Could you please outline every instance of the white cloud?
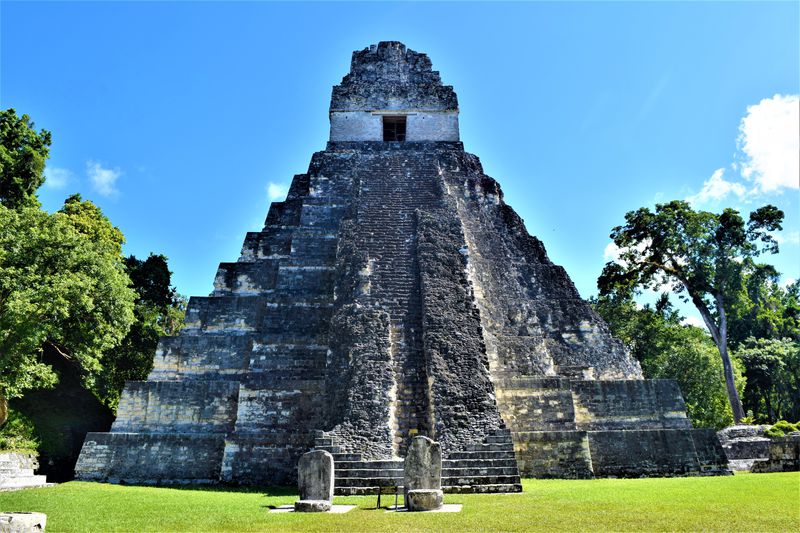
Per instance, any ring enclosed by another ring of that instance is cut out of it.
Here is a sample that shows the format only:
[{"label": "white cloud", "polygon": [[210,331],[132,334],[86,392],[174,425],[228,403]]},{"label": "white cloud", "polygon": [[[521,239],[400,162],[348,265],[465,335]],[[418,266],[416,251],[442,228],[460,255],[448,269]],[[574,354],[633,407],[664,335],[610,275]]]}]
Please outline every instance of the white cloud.
[{"label": "white cloud", "polygon": [[782,278],[780,284],[778,285],[785,289],[796,282],[795,278],[789,277],[784,277],[786,278]]},{"label": "white cloud", "polygon": [[100,162],[90,160],[86,162],[87,171],[87,175],[95,191],[104,196],[116,196],[119,192],[115,186],[117,179],[122,175],[122,171],[118,168],[104,168]]},{"label": "white cloud", "polygon": [[776,192],[783,188],[800,189],[800,95],[776,95],[771,98],[764,99],[756,105],[748,106],[746,115],[742,120],[739,127],[738,147],[743,157],[741,168],[742,177],[753,181],[760,192]]},{"label": "white cloud", "polygon": [[613,241],[608,243],[604,250],[604,259],[607,261],[618,262],[621,250]]},{"label": "white cloud", "polygon": [[726,198],[729,194],[733,194],[739,198],[742,198],[746,192],[745,186],[739,183],[728,181],[724,179],[725,168],[718,168],[709,179],[704,182],[703,187],[699,193],[687,197],[686,200],[694,206],[709,203],[717,203]]},{"label": "white cloud", "polygon": [[289,185],[270,182],[266,188],[268,195],[270,201],[281,200],[285,199],[289,189]]},{"label": "white cloud", "polygon": [[71,180],[73,175],[71,171],[65,168],[53,167],[46,167],[44,172],[45,176],[44,186],[48,188],[57,189],[63,189]]},{"label": "white cloud", "polygon": [[800,231],[791,231],[783,234],[779,233],[771,233],[772,236],[778,244],[800,245]]},{"label": "white cloud", "polygon": [[702,329],[706,329],[706,325],[702,319],[695,316],[689,316],[684,318],[681,322],[682,325],[691,326],[697,327]]}]

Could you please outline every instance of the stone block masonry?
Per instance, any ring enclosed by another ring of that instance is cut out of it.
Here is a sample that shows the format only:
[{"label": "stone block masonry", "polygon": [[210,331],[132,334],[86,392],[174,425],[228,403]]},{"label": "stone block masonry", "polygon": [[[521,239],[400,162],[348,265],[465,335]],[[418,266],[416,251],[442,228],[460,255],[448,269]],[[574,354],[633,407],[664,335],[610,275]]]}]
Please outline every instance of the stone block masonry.
[{"label": "stone block masonry", "polygon": [[[127,383],[111,433],[88,435],[75,470],[79,479],[134,483],[295,484],[299,457],[313,447],[330,452],[334,460],[337,493],[357,494],[402,484],[403,459],[413,438],[424,435],[440,443],[442,456],[442,487],[445,492],[511,492],[521,490],[520,474],[543,477],[700,474],[723,472],[725,460],[713,433],[691,429],[681,395],[674,381],[644,381],[638,364],[578,293],[564,269],[550,262],[542,242],[528,233],[521,218],[505,202],[498,182],[484,174],[479,158],[464,151],[458,135],[458,100],[452,87],[443,85],[428,57],[393,41],[354,52],[350,72],[333,90],[330,109],[331,136],[325,150],[313,154],[307,172],[294,176],[286,200],[272,203],[262,230],[246,233],[239,260],[219,264],[210,296],[190,298],[182,333],[160,341],[148,381]],[[406,117],[406,141],[383,141],[381,120],[385,115]]]}]

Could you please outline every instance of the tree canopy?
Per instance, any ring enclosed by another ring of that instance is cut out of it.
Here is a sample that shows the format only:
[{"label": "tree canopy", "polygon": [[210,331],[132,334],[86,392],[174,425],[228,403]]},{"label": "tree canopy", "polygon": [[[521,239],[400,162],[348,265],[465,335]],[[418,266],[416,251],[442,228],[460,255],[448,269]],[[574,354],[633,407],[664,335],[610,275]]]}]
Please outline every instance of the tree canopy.
[{"label": "tree canopy", "polygon": [[25,204],[37,204],[35,193],[45,180],[44,174],[45,162],[49,154],[49,147],[51,143],[51,134],[43,129],[37,134],[28,115],[17,116],[14,109],[0,110],[0,204],[13,209]]},{"label": "tree canopy", "polygon": [[753,258],[764,252],[777,253],[778,244],[770,233],[782,229],[783,212],[770,204],[751,212],[747,223],[735,209],[726,208],[721,214],[693,210],[686,201],[674,201],[656,205],[654,212],[645,207],[625,214],[626,225],[614,227],[610,236],[619,250],[619,261],[607,263],[597,283],[601,295],[635,293],[643,288],[660,289],[667,286],[675,293],[693,303],[701,315],[722,359],[727,390],[735,422],[745,416],[735,383],[734,370],[728,352],[728,312],[736,294],[740,291],[748,270],[756,266]]},{"label": "tree canopy", "polygon": [[15,210],[0,206],[0,393],[8,398],[19,396],[28,388],[53,386],[58,379],[51,367],[42,362],[43,351],[47,350],[82,367],[85,384],[92,390],[104,352],[119,344],[133,321],[133,308],[135,296],[119,252],[123,236],[92,203],[72,196],[61,211],[51,215],[35,207],[25,207]]}]

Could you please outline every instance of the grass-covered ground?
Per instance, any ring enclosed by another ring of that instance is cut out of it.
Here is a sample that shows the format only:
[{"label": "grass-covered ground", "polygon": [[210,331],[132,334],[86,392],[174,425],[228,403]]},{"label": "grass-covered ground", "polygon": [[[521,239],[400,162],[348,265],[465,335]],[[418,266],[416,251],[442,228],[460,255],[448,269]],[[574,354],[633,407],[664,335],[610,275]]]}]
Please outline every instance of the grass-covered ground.
[{"label": "grass-covered ground", "polygon": [[[524,493],[511,495],[445,495],[446,503],[463,503],[462,513],[395,514],[375,509],[376,497],[337,497],[334,503],[359,505],[347,514],[332,515],[268,513],[270,507],[294,503],[296,496],[291,489],[180,489],[125,486],[72,482],[53,487],[0,494],[0,511],[38,511],[48,514],[47,532],[62,531],[237,531],[451,531],[611,530],[684,531],[711,530],[742,531],[800,531],[800,473],[781,473],[699,478],[569,480],[523,480]],[[393,504],[393,498],[383,496],[382,505]]]}]

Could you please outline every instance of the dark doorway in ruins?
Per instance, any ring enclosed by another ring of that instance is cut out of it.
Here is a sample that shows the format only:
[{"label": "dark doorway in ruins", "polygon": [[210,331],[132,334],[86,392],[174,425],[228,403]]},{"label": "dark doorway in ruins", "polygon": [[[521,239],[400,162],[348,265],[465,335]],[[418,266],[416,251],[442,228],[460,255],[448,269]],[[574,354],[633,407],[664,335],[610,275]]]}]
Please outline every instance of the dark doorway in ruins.
[{"label": "dark doorway in ruins", "polygon": [[405,141],[406,137],[406,116],[383,116],[383,141]]}]

